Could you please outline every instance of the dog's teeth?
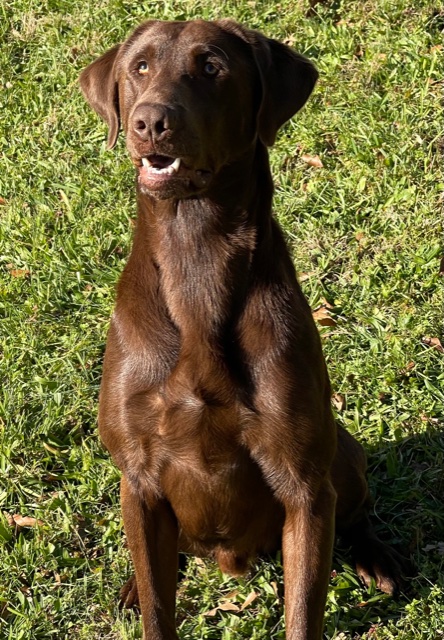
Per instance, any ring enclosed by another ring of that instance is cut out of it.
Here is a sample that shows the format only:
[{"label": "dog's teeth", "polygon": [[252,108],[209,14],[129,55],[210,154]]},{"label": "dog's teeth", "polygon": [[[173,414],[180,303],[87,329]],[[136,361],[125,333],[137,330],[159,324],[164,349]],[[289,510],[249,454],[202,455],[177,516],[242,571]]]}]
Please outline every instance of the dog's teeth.
[{"label": "dog's teeth", "polygon": [[165,167],[161,167],[155,166],[155,163],[153,163],[146,157],[142,157],[141,160],[144,167],[153,173],[162,174],[172,175],[178,172],[181,164],[181,158],[176,158],[173,163]]}]

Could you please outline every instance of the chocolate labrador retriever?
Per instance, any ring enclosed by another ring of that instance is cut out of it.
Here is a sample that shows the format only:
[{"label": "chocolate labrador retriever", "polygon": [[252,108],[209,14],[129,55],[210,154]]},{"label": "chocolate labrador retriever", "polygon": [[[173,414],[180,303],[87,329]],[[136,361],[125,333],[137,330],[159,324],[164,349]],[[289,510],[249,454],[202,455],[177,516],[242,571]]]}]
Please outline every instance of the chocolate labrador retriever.
[{"label": "chocolate labrador retriever", "polygon": [[309,307],[302,293],[281,231],[271,214],[273,187],[267,151],[280,127],[305,104],[318,77],[314,65],[288,47],[228,20],[217,21],[165,22],[151,20],[138,27],[126,42],[112,48],[83,71],[80,81],[85,98],[109,126],[108,146],[113,148],[121,126],[137,173],[138,218],[132,251],[121,279],[107,344],[100,401],[99,434],[122,472],[121,495],[124,524],[136,574],[121,591],[125,604],[140,603],[145,640],[176,640],[175,599],[179,550],[214,557],[223,572],[241,574],[254,556],[283,547],[286,637],[292,640],[320,640],[335,530],[351,545],[359,574],[367,584],[373,577],[384,592],[396,592],[401,568],[399,558],[376,537],[369,522],[365,456],[358,442],[335,424],[330,407],[330,385],[319,338]]}]

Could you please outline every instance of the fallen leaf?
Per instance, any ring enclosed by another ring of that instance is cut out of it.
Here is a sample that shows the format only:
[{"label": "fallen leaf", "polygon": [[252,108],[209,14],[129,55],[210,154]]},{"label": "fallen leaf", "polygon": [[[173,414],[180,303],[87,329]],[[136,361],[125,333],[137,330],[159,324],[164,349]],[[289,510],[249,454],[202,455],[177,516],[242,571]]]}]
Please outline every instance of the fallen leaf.
[{"label": "fallen leaf", "polygon": [[314,275],[315,272],[313,271],[309,272],[302,272],[298,274],[298,279],[300,283],[304,282],[310,279],[310,277]]},{"label": "fallen leaf", "polygon": [[334,326],[337,324],[336,322],[329,313],[329,312],[325,305],[321,305],[317,310],[312,311],[312,315],[315,321],[322,326]]},{"label": "fallen leaf", "polygon": [[434,337],[423,337],[422,339],[422,343],[437,350],[442,353],[444,353],[444,348],[441,343],[441,342],[438,338]]},{"label": "fallen leaf", "polygon": [[415,362],[411,361],[405,366],[407,367],[402,368],[399,373],[400,373],[401,376],[405,376],[411,371],[415,368]]},{"label": "fallen leaf", "polygon": [[304,153],[301,157],[302,161],[309,165],[310,166],[317,168],[323,168],[323,164],[319,156],[313,156],[305,154]]},{"label": "fallen leaf", "polygon": [[242,611],[250,605],[258,597],[258,594],[254,591],[252,591],[247,597],[243,603],[240,609]]},{"label": "fallen leaf", "polygon": [[332,396],[331,401],[333,405],[338,412],[340,412],[344,409],[346,404],[345,399],[345,398],[342,394],[338,393],[334,393]]},{"label": "fallen leaf", "polygon": [[4,205],[6,204],[6,200],[4,198],[0,197],[0,205]]},{"label": "fallen leaf", "polygon": [[239,606],[235,604],[230,602],[226,602],[204,613],[203,615],[213,617],[216,613],[218,610],[225,611],[233,611],[237,612],[241,611]]},{"label": "fallen leaf", "polygon": [[11,269],[9,272],[11,276],[16,278],[25,277],[29,275],[30,273],[30,271],[26,269]]},{"label": "fallen leaf", "polygon": [[14,514],[12,517],[12,524],[8,517],[8,521],[11,526],[15,524],[16,526],[21,527],[34,527],[38,525],[40,526],[44,525],[42,521],[32,517],[28,516],[23,516],[19,514]]},{"label": "fallen leaf", "polygon": [[218,606],[218,610],[219,609],[223,611],[239,611],[240,609],[240,607],[234,603],[230,602],[225,602]]}]

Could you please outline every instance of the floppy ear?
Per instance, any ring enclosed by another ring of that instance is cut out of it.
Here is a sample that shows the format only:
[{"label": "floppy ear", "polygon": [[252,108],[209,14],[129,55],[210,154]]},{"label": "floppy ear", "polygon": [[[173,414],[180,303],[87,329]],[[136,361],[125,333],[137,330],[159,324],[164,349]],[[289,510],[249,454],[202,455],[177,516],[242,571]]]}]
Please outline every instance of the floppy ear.
[{"label": "floppy ear", "polygon": [[109,128],[107,148],[111,149],[115,146],[119,131],[120,125],[120,121],[118,101],[118,87],[115,69],[115,62],[120,49],[120,45],[116,45],[88,66],[81,74],[79,79],[82,92],[90,105],[102,118],[107,123]]},{"label": "floppy ear", "polygon": [[263,88],[263,97],[258,116],[258,136],[266,146],[272,146],[275,140],[278,129],[296,113],[304,105],[312,91],[318,77],[318,72],[312,63],[302,55],[297,53],[287,46],[275,40],[267,38],[254,32],[254,42],[250,40],[262,80]]}]

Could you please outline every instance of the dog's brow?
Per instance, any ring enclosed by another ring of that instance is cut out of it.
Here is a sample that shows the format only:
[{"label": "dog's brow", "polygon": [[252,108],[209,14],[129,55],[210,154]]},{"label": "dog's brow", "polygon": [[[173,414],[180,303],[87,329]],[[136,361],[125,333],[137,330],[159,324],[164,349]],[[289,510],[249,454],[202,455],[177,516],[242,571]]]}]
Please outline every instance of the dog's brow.
[{"label": "dog's brow", "polygon": [[[215,49],[222,53],[228,62],[229,61],[229,57],[227,53],[220,47],[219,46],[210,44],[207,48],[208,48],[209,51],[213,51],[211,50]],[[217,53],[217,51],[213,52],[216,53]]]}]

